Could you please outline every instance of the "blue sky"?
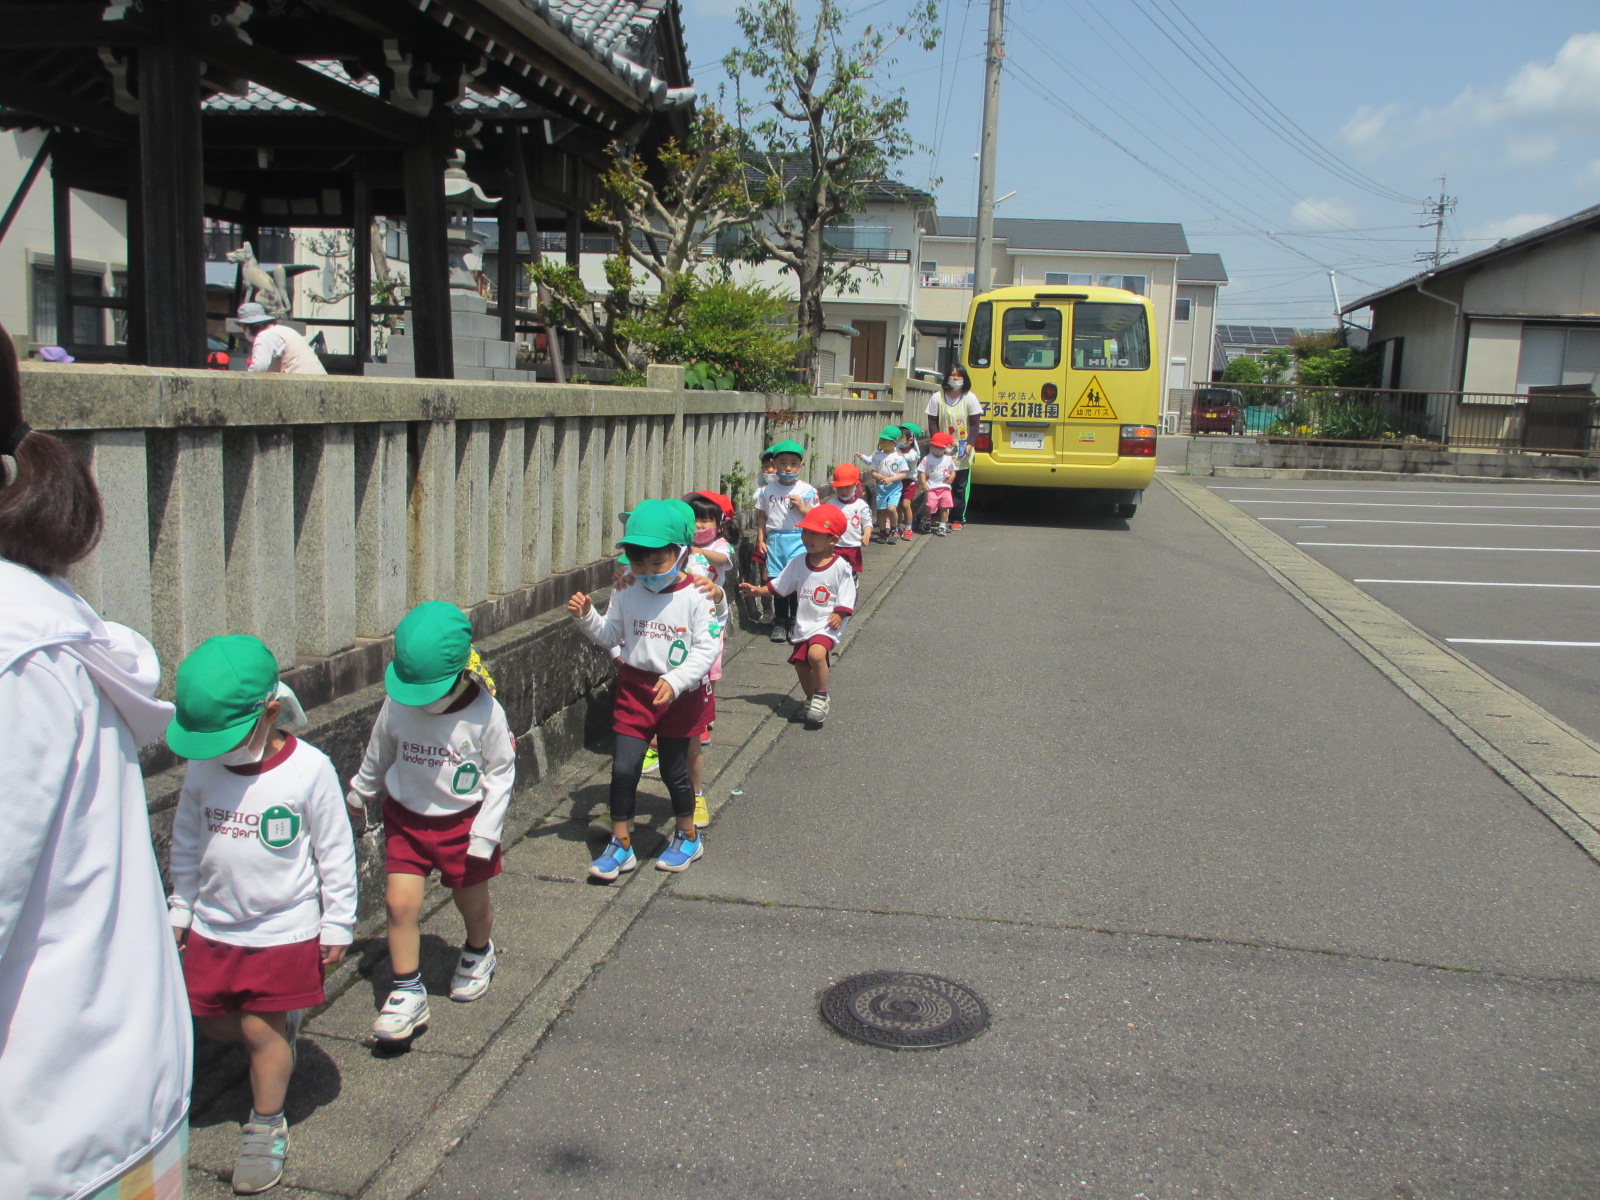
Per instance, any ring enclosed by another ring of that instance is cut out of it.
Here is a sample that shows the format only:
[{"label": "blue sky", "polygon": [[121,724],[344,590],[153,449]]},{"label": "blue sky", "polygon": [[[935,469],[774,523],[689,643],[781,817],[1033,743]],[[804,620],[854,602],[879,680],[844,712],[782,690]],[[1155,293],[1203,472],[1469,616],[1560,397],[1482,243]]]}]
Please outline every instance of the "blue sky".
[{"label": "blue sky", "polygon": [[[1446,224],[1446,246],[1467,253],[1600,201],[1600,7],[1591,0],[1527,0],[1515,5],[1468,0],[1349,0],[1344,5],[1189,0],[1010,0],[996,193],[1017,192],[997,210],[1000,216],[1181,221],[1193,249],[1221,252],[1233,281],[1223,292],[1222,320],[1331,325],[1330,266],[1346,302],[1416,272],[1415,253],[1432,248],[1432,230],[1419,229],[1421,201],[1438,192],[1440,174],[1459,203]],[[913,137],[927,149],[901,164],[900,178],[924,186],[936,179],[939,212],[961,216],[973,212],[988,0],[942,0],[942,44],[930,53],[905,46],[885,84],[906,89]],[[718,60],[737,40],[736,0],[684,0],[686,32],[697,85],[712,100],[726,78]],[[856,22],[892,20],[905,0],[855,0]]]}]

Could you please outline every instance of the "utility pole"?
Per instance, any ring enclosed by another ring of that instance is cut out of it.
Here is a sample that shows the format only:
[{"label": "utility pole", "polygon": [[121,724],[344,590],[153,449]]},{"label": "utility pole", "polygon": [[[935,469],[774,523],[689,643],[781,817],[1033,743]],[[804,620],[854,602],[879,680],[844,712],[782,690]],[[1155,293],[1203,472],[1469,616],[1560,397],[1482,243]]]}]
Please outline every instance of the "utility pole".
[{"label": "utility pole", "polygon": [[976,219],[975,272],[975,295],[992,287],[995,186],[1001,69],[1004,53],[1004,0],[989,0],[989,23],[986,56],[985,85],[980,150],[978,206]]},{"label": "utility pole", "polygon": [[1334,317],[1337,327],[1342,326],[1343,322],[1341,301],[1338,288],[1335,269],[1329,268],[1327,272],[1332,292]]},{"label": "utility pole", "polygon": [[1427,218],[1419,227],[1425,229],[1431,227],[1435,230],[1434,249],[1430,252],[1420,252],[1414,256],[1417,262],[1428,265],[1430,271],[1436,271],[1444,259],[1457,251],[1443,248],[1443,229],[1446,216],[1456,208],[1457,198],[1445,194],[1445,177],[1440,177],[1440,193],[1437,200],[1428,200],[1421,215]]}]

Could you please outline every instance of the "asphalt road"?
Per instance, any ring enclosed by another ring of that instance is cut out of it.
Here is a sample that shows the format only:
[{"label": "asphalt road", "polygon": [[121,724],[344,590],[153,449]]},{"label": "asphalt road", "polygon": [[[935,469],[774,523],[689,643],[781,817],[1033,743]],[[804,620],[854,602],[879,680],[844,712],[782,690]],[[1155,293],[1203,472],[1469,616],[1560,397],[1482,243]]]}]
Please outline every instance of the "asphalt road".
[{"label": "asphalt road", "polygon": [[[1443,485],[1427,481],[1354,483],[1288,480],[1218,479],[1206,486],[1435,636],[1588,735],[1600,739],[1600,487],[1556,484]],[[1249,614],[1235,609],[1233,619],[1249,620]]]},{"label": "asphalt road", "polygon": [[[836,673],[829,727],[785,734],[710,831],[707,857],[655,900],[426,1193],[430,1199],[624,1194],[652,1197],[1041,1196],[1377,1200],[1582,1198],[1600,1196],[1600,1070],[1590,1043],[1600,1012],[1600,873],[1593,862],[1355,653],[1162,488],[1131,523],[1054,516],[1036,497],[927,547]],[[845,1041],[818,1018],[819,993],[844,975],[889,967],[944,973],[980,991],[994,1018],[988,1032],[949,1050],[898,1053]]]}]

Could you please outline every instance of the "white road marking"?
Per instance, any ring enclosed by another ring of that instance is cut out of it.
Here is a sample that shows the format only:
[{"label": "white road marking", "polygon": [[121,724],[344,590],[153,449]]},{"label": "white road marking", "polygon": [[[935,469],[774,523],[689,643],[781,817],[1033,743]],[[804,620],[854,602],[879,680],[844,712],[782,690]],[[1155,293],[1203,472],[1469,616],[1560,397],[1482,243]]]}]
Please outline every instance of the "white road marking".
[{"label": "white road marking", "polygon": [[[1211,491],[1238,490],[1281,492],[1335,492],[1341,494],[1403,494],[1408,495],[1431,494],[1459,496],[1482,496],[1487,497],[1497,495],[1512,498],[1579,498],[1576,492],[1511,493],[1495,488],[1473,491],[1458,489],[1395,488],[1391,489],[1334,487],[1318,488],[1277,488],[1260,486],[1230,485],[1207,485]],[[1556,488],[1572,486],[1556,484]]]},{"label": "white road marking", "polygon": [[1588,641],[1557,641],[1505,639],[1466,638],[1446,638],[1447,643],[1456,644],[1526,646],[1572,648],[1600,648],[1600,642]]},{"label": "white road marking", "polygon": [[1578,553],[1600,553],[1600,549],[1576,548],[1457,546],[1437,545],[1349,543],[1335,542],[1302,541],[1293,544],[1300,546],[1312,546],[1389,549],[1463,551]]},{"label": "white road marking", "polygon": [[1496,582],[1435,580],[1357,578],[1351,581],[1358,584],[1425,585],[1475,587],[1577,589],[1590,590],[1600,590],[1600,584],[1548,583]]},{"label": "white road marking", "polygon": [[[1478,522],[1432,521],[1422,520],[1316,517],[1311,519],[1333,523],[1364,523],[1426,525],[1432,527],[1483,527],[1537,529],[1585,530],[1600,530],[1600,525],[1578,525]],[[1256,519],[1262,522],[1304,522],[1308,517],[1278,517],[1264,516]]]},{"label": "white road marking", "polygon": [[1561,506],[1458,505],[1433,503],[1413,504],[1386,502],[1344,502],[1328,500],[1309,501],[1297,500],[1286,501],[1270,500],[1233,500],[1234,505],[1255,504],[1312,505],[1327,507],[1388,507],[1446,509],[1471,509],[1481,511],[1553,511],[1600,512],[1600,506],[1581,507]]}]

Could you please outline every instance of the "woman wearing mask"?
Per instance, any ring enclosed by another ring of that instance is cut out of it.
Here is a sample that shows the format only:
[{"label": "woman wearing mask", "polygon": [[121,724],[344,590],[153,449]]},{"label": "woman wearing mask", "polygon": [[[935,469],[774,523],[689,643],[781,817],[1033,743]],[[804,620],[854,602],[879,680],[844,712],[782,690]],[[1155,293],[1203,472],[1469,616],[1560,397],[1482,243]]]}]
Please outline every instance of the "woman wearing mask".
[{"label": "woman wearing mask", "polygon": [[10,738],[0,789],[6,835],[0,844],[0,1089],[10,1101],[0,1107],[0,1195],[35,1200],[98,1200],[133,1183],[162,1198],[183,1196],[192,1046],[182,971],[167,921],[138,758],[139,746],[159,740],[173,708],[154,698],[160,668],[148,640],[132,630],[101,619],[61,576],[96,545],[102,526],[101,500],[88,468],[63,441],[31,430],[22,418],[20,383],[13,340],[0,328],[0,714]]},{"label": "woman wearing mask", "polygon": [[952,457],[956,470],[951,486],[953,502],[949,523],[950,530],[961,530],[966,522],[972,455],[971,438],[984,411],[982,403],[971,394],[971,381],[963,367],[957,362],[951,366],[943,381],[941,393],[930,398],[925,411],[934,430],[949,433],[954,440]]}]

